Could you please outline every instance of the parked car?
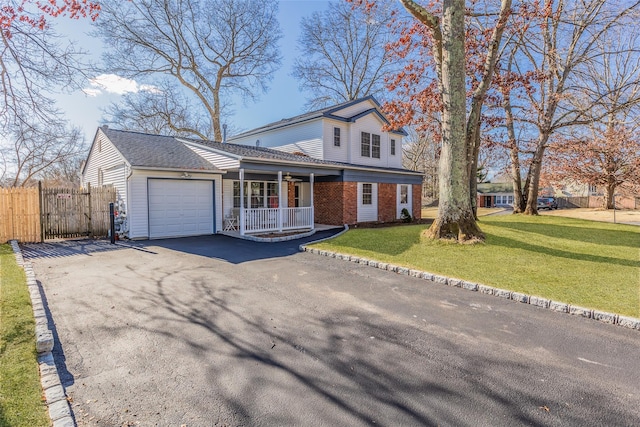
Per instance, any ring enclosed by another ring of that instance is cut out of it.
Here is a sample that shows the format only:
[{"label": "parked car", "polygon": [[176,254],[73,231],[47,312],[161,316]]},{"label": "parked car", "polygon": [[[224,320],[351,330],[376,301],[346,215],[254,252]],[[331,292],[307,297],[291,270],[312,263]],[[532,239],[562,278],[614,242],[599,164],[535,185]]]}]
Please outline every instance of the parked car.
[{"label": "parked car", "polygon": [[558,209],[558,204],[555,198],[551,197],[539,197],[537,200],[537,210],[546,209],[550,210],[554,209]]}]

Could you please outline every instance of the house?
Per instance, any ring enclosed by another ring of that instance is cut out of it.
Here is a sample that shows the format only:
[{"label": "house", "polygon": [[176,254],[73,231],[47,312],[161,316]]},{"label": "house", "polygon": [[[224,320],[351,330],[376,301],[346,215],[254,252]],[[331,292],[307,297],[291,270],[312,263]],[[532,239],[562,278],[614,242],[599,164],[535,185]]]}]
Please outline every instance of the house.
[{"label": "house", "polygon": [[513,182],[498,182],[494,183],[477,183],[477,207],[509,207],[513,206],[514,201],[513,186]]},{"label": "house", "polygon": [[403,131],[385,132],[381,130],[387,122],[374,98],[365,98],[278,122],[230,138],[228,142],[217,142],[116,130],[104,126],[98,129],[82,172],[83,185],[113,185],[117,189],[119,216],[124,219],[120,234],[133,239],[176,237],[231,232],[245,234],[294,230],[313,230],[316,224],[340,225],[368,222],[391,222],[400,219],[403,208],[419,219],[422,174],[401,168]]}]

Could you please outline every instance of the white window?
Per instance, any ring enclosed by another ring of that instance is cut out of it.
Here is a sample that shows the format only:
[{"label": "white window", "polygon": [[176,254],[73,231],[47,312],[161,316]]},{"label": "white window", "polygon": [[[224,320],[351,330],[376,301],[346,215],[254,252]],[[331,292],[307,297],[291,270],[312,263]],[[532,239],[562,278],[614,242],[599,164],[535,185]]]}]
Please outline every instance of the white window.
[{"label": "white window", "polygon": [[362,205],[371,205],[372,203],[372,194],[373,192],[371,183],[363,183],[362,186]]},{"label": "white window", "polygon": [[400,203],[403,204],[407,204],[408,202],[408,185],[401,185],[400,188]]},{"label": "white window", "polygon": [[341,143],[341,132],[340,128],[336,127],[334,127],[334,146],[336,147],[340,147]]},{"label": "white window", "polygon": [[391,155],[395,155],[396,153],[396,141],[395,139],[391,139],[390,142],[390,153]]},{"label": "white window", "polygon": [[361,156],[364,157],[370,157],[371,153],[371,145],[370,147],[371,139],[371,133],[361,132]]},{"label": "white window", "polygon": [[361,132],[361,156],[375,158],[379,159],[381,151],[380,135],[368,133],[369,132]]},{"label": "white window", "polygon": [[[278,182],[248,181],[244,181],[244,208],[277,208],[279,204]],[[233,181],[233,208],[240,208],[240,181]]]}]

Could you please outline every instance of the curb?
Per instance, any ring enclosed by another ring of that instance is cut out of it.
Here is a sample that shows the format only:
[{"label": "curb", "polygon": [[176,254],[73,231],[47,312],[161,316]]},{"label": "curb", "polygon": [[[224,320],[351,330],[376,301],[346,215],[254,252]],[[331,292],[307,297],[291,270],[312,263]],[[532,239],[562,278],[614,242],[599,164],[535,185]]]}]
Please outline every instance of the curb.
[{"label": "curb", "polygon": [[25,270],[28,288],[34,313],[37,357],[39,367],[41,384],[50,417],[53,427],[75,427],[76,425],[71,415],[71,411],[64,388],[61,383],[52,352],[54,344],[53,334],[48,325],[48,319],[34,271],[31,263],[25,262],[17,241],[13,239],[10,243],[14,252],[17,264]]},{"label": "curb", "polygon": [[[454,278],[442,276],[424,271],[411,269],[391,264],[345,254],[308,247],[308,244],[316,243],[328,239],[323,239],[318,241],[300,245],[299,249],[301,251],[351,262],[418,278],[434,282],[434,283],[456,287],[470,291],[478,292],[535,306],[557,312],[580,316],[602,322],[640,331],[640,318],[636,318],[572,305],[540,297],[493,287]],[[344,233],[348,229],[345,225],[345,230],[337,235]]]}]

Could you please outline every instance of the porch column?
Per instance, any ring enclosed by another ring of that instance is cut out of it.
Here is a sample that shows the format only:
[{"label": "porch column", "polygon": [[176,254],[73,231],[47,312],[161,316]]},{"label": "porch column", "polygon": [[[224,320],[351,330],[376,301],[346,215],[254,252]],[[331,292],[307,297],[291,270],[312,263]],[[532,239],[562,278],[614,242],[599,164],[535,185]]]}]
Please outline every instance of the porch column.
[{"label": "porch column", "polygon": [[282,205],[283,207],[282,186],[282,171],[278,171],[278,217],[277,215],[278,221],[278,231],[281,232],[283,231],[283,212]]},{"label": "porch column", "polygon": [[245,199],[244,190],[244,169],[239,169],[240,189],[240,211],[239,215],[240,227],[240,233],[243,237],[245,234],[245,220],[244,203]]},{"label": "porch column", "polygon": [[314,174],[310,172],[310,194],[311,214],[311,229],[313,230],[315,229],[314,218]]}]

